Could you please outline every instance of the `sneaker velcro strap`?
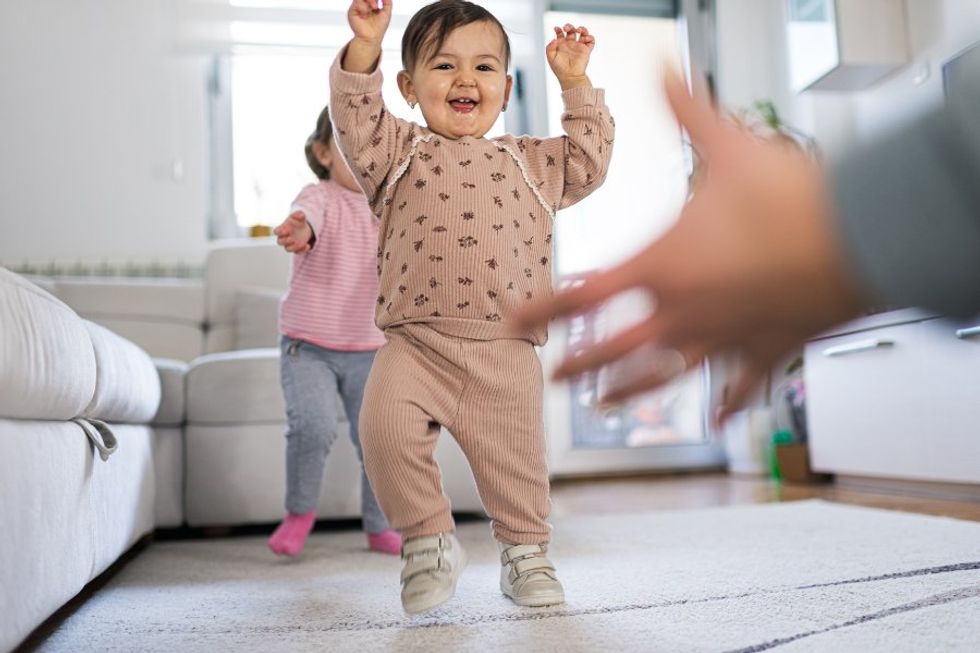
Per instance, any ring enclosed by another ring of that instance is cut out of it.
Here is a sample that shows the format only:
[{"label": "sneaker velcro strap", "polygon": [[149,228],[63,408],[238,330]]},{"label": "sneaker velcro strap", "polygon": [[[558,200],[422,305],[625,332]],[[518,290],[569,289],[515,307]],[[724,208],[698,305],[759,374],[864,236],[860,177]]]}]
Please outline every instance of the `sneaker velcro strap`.
[{"label": "sneaker velcro strap", "polygon": [[412,559],[406,562],[401,572],[400,578],[403,583],[420,574],[441,571],[450,571],[450,566],[443,557],[432,557],[428,557]]},{"label": "sneaker velcro strap", "polygon": [[402,550],[402,556],[409,556],[429,552],[437,552],[443,549],[449,548],[449,539],[441,535],[432,536],[413,538],[403,543]]},{"label": "sneaker velcro strap", "polygon": [[545,557],[528,557],[514,562],[512,567],[515,573],[520,576],[536,572],[556,572],[555,568],[551,562]]},{"label": "sneaker velcro strap", "polygon": [[535,544],[526,544],[522,545],[515,545],[507,548],[501,554],[501,560],[502,564],[508,564],[515,560],[543,554],[546,550],[541,545]]}]

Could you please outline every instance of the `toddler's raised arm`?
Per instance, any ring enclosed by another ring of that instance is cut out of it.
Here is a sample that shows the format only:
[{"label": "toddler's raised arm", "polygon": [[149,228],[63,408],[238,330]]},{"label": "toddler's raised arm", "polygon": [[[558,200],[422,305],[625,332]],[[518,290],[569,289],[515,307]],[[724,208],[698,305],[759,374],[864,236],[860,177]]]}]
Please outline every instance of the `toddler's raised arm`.
[{"label": "toddler's raised arm", "polygon": [[561,120],[567,136],[548,139],[519,139],[518,145],[526,154],[532,173],[539,182],[543,182],[542,193],[556,210],[570,206],[588,195],[604,182],[609,165],[614,137],[614,122],[605,103],[603,90],[593,88],[587,74],[589,60],[597,41],[586,27],[567,24],[562,27],[554,27],[555,37],[546,47],[546,55],[550,66],[563,90],[564,113]]},{"label": "toddler's raised arm", "polygon": [[524,136],[518,139],[518,145],[525,154],[533,177],[543,183],[541,190],[548,202],[556,209],[567,208],[590,194],[604,182],[610,162],[615,136],[615,123],[604,100],[604,91],[589,86],[570,89],[562,93],[565,106],[562,121],[566,136],[543,139]]},{"label": "toddler's raised arm", "polygon": [[381,215],[387,181],[397,161],[401,161],[415,134],[410,123],[394,118],[387,109],[381,96],[382,78],[378,65],[381,54],[381,43],[391,20],[392,2],[385,0],[379,10],[377,0],[353,0],[348,11],[348,20],[355,38],[339,54],[330,72],[330,107],[338,145],[365,194],[375,214]]},{"label": "toddler's raised arm", "polygon": [[408,152],[418,129],[414,124],[392,116],[381,96],[382,76],[379,69],[367,74],[346,71],[341,67],[345,51],[341,51],[330,72],[330,109],[338,145],[365,194],[375,215],[381,215],[388,178]]}]

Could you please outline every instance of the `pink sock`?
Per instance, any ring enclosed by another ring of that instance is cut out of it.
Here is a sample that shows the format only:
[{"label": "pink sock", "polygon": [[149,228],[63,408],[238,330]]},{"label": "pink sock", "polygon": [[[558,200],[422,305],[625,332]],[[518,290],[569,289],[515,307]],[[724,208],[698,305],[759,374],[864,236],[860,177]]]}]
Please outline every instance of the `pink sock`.
[{"label": "pink sock", "polygon": [[289,513],[273,533],[268,542],[269,548],[275,553],[279,555],[296,556],[302,551],[307,537],[311,530],[315,521],[315,511],[300,515]]},{"label": "pink sock", "polygon": [[390,528],[378,533],[367,533],[370,550],[381,553],[393,555],[400,555],[402,540],[397,531]]}]

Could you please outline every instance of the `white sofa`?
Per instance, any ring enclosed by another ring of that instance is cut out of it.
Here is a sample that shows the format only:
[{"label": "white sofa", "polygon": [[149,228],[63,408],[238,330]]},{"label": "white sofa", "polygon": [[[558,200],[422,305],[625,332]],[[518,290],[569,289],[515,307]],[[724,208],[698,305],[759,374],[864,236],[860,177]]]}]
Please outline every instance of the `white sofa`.
[{"label": "white sofa", "polygon": [[[167,358],[174,393],[180,383],[180,360],[188,364],[182,381],[185,400],[182,425],[183,441],[167,440],[167,454],[175,463],[181,447],[184,459],[183,524],[196,527],[237,525],[274,522],[282,517],[285,482],[285,409],[279,382],[278,305],[288,282],[289,256],[270,239],[243,239],[215,243],[208,252],[202,280],[176,280],[63,278],[43,280],[48,287],[82,316],[106,326],[137,343],[154,356]],[[348,422],[340,406],[340,433],[326,464],[322,495],[316,510],[319,518],[357,518],[360,513],[360,482],[355,453],[348,436]],[[484,512],[467,462],[452,437],[442,437],[436,455],[443,473],[445,490],[457,512]],[[179,425],[176,413],[168,418],[171,428]],[[164,526],[177,526],[170,511]]]},{"label": "white sofa", "polygon": [[9,650],[157,524],[156,487],[179,483],[179,477],[157,477],[154,462],[156,447],[172,445],[170,434],[156,434],[147,424],[157,413],[161,397],[160,379],[149,356],[134,344],[79,316],[53,295],[0,267],[0,525],[0,651]]},{"label": "white sofa", "polygon": [[[282,517],[285,482],[285,411],[279,383],[277,308],[288,278],[288,257],[270,241],[237,241],[214,246],[207,256],[204,279],[26,278],[0,268],[0,525],[0,652],[12,648],[144,535],[158,528],[273,523]],[[356,518],[360,512],[360,474],[344,417],[337,442],[327,461],[317,515],[321,518]],[[443,472],[445,490],[457,512],[483,513],[470,468],[452,437],[443,437],[435,454]],[[120,445],[104,462],[94,447],[104,420]]]}]

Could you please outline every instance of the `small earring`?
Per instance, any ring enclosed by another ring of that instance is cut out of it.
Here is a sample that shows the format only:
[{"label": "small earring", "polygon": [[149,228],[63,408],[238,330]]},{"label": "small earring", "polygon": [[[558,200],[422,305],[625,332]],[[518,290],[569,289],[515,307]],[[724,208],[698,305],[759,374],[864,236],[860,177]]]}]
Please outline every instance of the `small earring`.
[{"label": "small earring", "polygon": [[506,112],[508,107],[508,104],[506,103],[504,103],[502,108],[502,112]]},{"label": "small earring", "polygon": [[408,103],[409,107],[414,110],[416,106],[416,102],[414,100],[409,100]]}]

